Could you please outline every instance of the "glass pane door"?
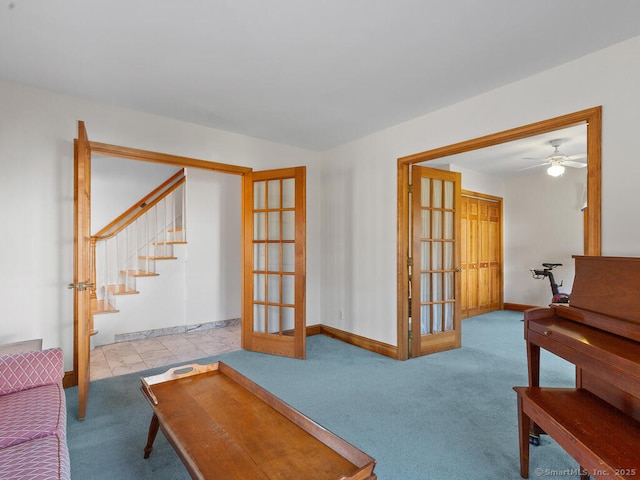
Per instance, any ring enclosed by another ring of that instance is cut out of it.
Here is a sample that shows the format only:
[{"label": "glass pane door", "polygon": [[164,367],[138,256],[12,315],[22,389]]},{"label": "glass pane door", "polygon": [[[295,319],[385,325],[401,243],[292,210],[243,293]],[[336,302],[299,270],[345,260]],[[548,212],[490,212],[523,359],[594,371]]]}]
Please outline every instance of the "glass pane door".
[{"label": "glass pane door", "polygon": [[293,335],[295,326],[294,320],[295,296],[295,178],[254,181],[254,214],[253,247],[254,253],[253,280],[254,284],[253,307],[253,331],[273,335]]},{"label": "glass pane door", "polygon": [[251,179],[245,178],[245,189],[252,192],[251,199],[245,198],[245,221],[250,220],[250,228],[246,228],[245,235],[251,230],[250,242],[245,239],[245,287],[243,345],[247,349],[303,358],[305,342],[304,282],[305,274],[305,205],[304,197],[305,167],[296,168],[252,173]]},{"label": "glass pane door", "polygon": [[458,240],[460,228],[457,214],[460,195],[459,173],[414,166],[412,178],[413,189],[412,206],[413,245],[412,288],[413,293],[411,326],[412,336],[412,357],[460,346],[459,311],[459,245]]}]

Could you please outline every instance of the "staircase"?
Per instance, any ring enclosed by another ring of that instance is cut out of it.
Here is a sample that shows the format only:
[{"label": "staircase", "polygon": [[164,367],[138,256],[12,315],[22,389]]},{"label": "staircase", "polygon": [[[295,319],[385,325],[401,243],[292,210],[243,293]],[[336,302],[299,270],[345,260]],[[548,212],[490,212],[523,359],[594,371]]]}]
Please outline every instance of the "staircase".
[{"label": "staircase", "polygon": [[91,316],[118,312],[117,297],[124,295],[135,295],[139,293],[136,283],[137,278],[158,276],[155,263],[176,259],[174,252],[174,245],[186,243],[185,189],[186,179],[183,169],[147,195],[91,238],[92,256],[91,268],[95,289],[91,291]]}]

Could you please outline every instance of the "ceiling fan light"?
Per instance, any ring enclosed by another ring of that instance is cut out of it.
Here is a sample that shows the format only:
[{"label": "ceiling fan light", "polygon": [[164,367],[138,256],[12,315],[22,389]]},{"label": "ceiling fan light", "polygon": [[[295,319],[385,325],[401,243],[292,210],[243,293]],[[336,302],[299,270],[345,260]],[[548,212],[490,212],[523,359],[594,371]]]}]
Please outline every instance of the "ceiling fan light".
[{"label": "ceiling fan light", "polygon": [[553,177],[557,177],[563,174],[565,169],[565,167],[561,165],[551,165],[547,170],[547,174]]}]

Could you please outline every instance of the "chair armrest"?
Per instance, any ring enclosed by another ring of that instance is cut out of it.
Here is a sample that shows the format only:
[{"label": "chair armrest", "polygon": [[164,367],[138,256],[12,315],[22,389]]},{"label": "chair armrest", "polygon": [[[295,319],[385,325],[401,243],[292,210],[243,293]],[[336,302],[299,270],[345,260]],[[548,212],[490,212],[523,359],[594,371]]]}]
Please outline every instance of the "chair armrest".
[{"label": "chair armrest", "polygon": [[49,350],[25,352],[0,356],[0,395],[3,395],[44,385],[61,383],[64,373],[63,355],[61,349],[53,348]]}]

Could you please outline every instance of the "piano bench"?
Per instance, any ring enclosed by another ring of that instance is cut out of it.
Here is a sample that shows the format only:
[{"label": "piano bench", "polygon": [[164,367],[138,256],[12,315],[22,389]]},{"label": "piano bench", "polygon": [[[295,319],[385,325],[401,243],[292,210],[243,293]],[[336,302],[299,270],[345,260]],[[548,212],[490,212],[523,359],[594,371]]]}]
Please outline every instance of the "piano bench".
[{"label": "piano bench", "polygon": [[580,464],[580,478],[586,480],[590,476],[596,479],[640,479],[640,422],[585,389],[569,388],[514,387],[518,400],[518,413],[520,464],[520,471],[522,478],[528,478],[529,462],[529,434],[532,421],[542,429]]}]

